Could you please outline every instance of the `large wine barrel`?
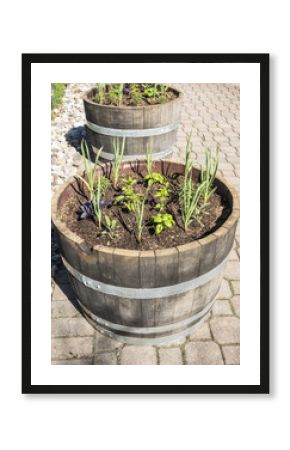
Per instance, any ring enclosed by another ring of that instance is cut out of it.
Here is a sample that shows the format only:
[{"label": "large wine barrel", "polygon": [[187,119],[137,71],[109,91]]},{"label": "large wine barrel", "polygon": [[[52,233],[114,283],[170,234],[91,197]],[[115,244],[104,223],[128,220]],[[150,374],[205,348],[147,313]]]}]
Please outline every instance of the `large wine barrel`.
[{"label": "large wine barrel", "polygon": [[[59,211],[62,204],[72,191],[75,180],[70,180],[55,194],[52,204],[52,219],[57,232],[60,249],[64,264],[68,271],[75,295],[86,318],[100,331],[113,338],[127,343],[140,344],[155,344],[175,340],[193,331],[202,321],[210,310],[220,287],[226,260],[233,244],[236,226],[239,216],[239,199],[237,191],[227,181],[217,178],[215,182],[218,191],[231,205],[231,212],[222,225],[209,235],[190,243],[172,248],[152,251],[135,251],[97,245],[90,249],[83,240],[67,228],[66,224],[61,221]],[[170,172],[183,173],[184,165],[167,161],[155,162],[154,169],[164,173]],[[123,174],[126,174],[129,164],[124,162]]]},{"label": "large wine barrel", "polygon": [[177,130],[180,118],[180,113],[181,93],[173,88],[169,88],[178,96],[176,98],[165,103],[153,105],[139,106],[128,106],[100,105],[92,101],[96,94],[96,88],[89,90],[83,97],[85,111],[87,123],[86,122],[88,136],[94,151],[103,147],[101,157],[106,160],[112,160],[114,156],[113,146],[114,140],[126,138],[124,159],[128,160],[145,159],[147,145],[152,145],[154,159],[159,159],[167,157],[172,153],[172,148],[175,142]]}]

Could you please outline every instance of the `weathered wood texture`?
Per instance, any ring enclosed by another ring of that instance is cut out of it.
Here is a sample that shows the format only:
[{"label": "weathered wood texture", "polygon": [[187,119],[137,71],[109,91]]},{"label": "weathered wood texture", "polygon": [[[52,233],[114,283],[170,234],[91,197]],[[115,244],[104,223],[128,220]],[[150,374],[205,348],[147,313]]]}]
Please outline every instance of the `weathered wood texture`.
[{"label": "weathered wood texture", "polygon": [[[171,286],[192,280],[211,271],[226,259],[232,247],[237,223],[239,216],[239,199],[237,191],[224,180],[216,179],[217,190],[230,202],[232,211],[221,226],[208,236],[190,243],[172,248],[153,251],[136,251],[106,247],[98,245],[91,249],[86,246],[84,241],[71,232],[61,220],[59,214],[59,208],[71,189],[70,182],[59,191],[53,199],[52,208],[52,217],[58,236],[61,253],[65,260],[78,272],[94,280],[116,286],[141,289]],[[222,272],[220,272],[201,286],[179,294],[163,297],[135,299],[106,294],[85,286],[82,282],[70,276],[76,296],[87,313],[91,313],[103,320],[128,327],[157,327],[175,324],[177,328],[173,330],[150,332],[145,338],[160,338],[170,335],[174,335],[178,332],[186,332],[195,322],[189,320],[192,316],[206,309],[219,290]],[[167,161],[159,161],[154,163],[154,169],[166,174],[171,173],[183,173],[183,165]],[[137,331],[111,329],[109,324],[101,326],[109,335],[112,331],[115,337],[122,339],[130,335],[140,339],[143,335]],[[140,173],[144,173],[145,168],[144,163],[135,163],[134,167]],[[132,164],[126,162],[123,166],[123,174],[132,168]],[[178,328],[178,322],[188,320],[187,325],[181,324]],[[199,172],[196,168],[193,176],[198,178]],[[100,323],[94,323],[100,329]],[[107,163],[105,171],[109,168]]]},{"label": "weathered wood texture", "polygon": [[[97,91],[94,88],[86,93],[83,99],[86,117],[87,121],[106,128],[119,129],[141,130],[154,128],[158,128],[173,124],[178,124],[180,119],[181,106],[181,92],[174,90],[179,96],[175,99],[159,105],[136,106],[124,106],[120,107],[108,105],[99,105],[91,101]],[[162,152],[166,150],[170,150],[176,139],[177,129],[159,135],[148,137],[126,137],[125,156],[145,156],[147,146],[152,144],[153,150],[153,154]],[[103,147],[103,151],[113,155],[113,147],[114,137],[105,135],[92,130],[87,127],[87,132],[93,148],[99,148]]]}]

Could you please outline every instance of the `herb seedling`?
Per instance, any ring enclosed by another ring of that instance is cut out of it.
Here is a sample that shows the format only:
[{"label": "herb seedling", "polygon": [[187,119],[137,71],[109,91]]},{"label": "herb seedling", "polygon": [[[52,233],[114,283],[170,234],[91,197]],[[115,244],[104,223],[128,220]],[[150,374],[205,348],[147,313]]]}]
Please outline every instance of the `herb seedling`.
[{"label": "herb seedling", "polygon": [[123,206],[130,212],[134,212],[136,203],[141,204],[142,202],[142,197],[143,195],[139,193],[135,193],[133,189],[133,188],[132,184],[131,186],[122,186],[121,191],[122,189],[122,194],[120,195],[115,198],[115,203],[119,203]]},{"label": "herb seedling", "polygon": [[119,139],[114,140],[113,144],[114,152],[114,159],[112,163],[113,181],[113,185],[116,190],[117,188],[118,182],[120,169],[123,159],[125,147],[125,136],[122,141],[122,144],[120,148],[120,143]]},{"label": "herb seedling", "polygon": [[114,105],[119,106],[122,104],[123,96],[123,92],[124,84],[112,84],[114,85],[109,85],[109,89],[108,96],[111,104]]},{"label": "herb seedling", "polygon": [[102,189],[101,176],[99,175],[97,179],[96,189],[93,196],[92,201],[95,215],[96,215],[98,222],[98,226],[101,230],[102,226],[102,205],[101,201],[102,195]]},{"label": "herb seedling", "polygon": [[117,220],[115,219],[111,219],[109,215],[105,215],[105,222],[104,227],[105,225],[105,230],[101,233],[108,235],[110,239],[114,239],[115,236],[116,238],[117,232],[116,233],[117,226]]},{"label": "herb seedling", "polygon": [[204,169],[201,165],[201,181],[204,186],[202,196],[203,194],[203,205],[206,206],[210,198],[217,188],[212,186],[215,179],[218,167],[219,159],[219,149],[217,146],[216,155],[215,159],[212,158],[212,154],[210,149],[206,148],[205,154],[206,160]]},{"label": "herb seedling", "polygon": [[106,84],[102,83],[98,83],[97,86],[98,91],[96,96],[96,100],[100,105],[104,104],[105,100],[105,94]]},{"label": "herb seedling", "polygon": [[86,186],[89,192],[91,202],[93,200],[94,194],[95,172],[96,166],[98,163],[99,157],[102,150],[102,148],[100,149],[96,155],[95,159],[95,163],[93,165],[91,162],[89,149],[86,141],[83,139],[81,143],[81,149],[82,157],[85,169],[85,173],[87,180],[80,176],[78,176]]},{"label": "herb seedling", "polygon": [[196,219],[202,209],[199,206],[200,199],[202,195],[205,185],[206,184],[202,183],[197,187],[193,185],[192,176],[193,161],[192,158],[192,150],[191,133],[187,137],[186,151],[185,158],[184,177],[179,190],[179,204],[181,212],[183,222],[184,226],[184,231],[187,232],[189,226],[193,220],[193,216],[194,214]]},{"label": "herb seedling", "polygon": [[142,239],[142,235],[144,227],[144,213],[145,203],[147,199],[148,193],[148,189],[147,189],[141,202],[141,203],[134,198],[133,200],[134,208],[133,212],[135,217],[136,229],[136,238],[138,243],[141,243]]},{"label": "herb seedling", "polygon": [[155,227],[155,232],[157,236],[159,234],[166,229],[171,229],[174,224],[175,226],[175,222],[172,215],[167,213],[159,213],[154,215],[150,217],[150,219],[152,223],[153,223]]},{"label": "herb seedling", "polygon": [[130,89],[130,94],[131,100],[133,105],[138,106],[138,105],[142,105],[143,101],[142,94],[138,85],[139,84],[131,84]]},{"label": "herb seedling", "polygon": [[149,173],[144,177],[144,181],[147,181],[149,187],[156,183],[163,184],[166,182],[166,177],[161,174],[156,172],[151,172],[153,173]]},{"label": "herb seedling", "polygon": [[169,188],[170,184],[167,182],[165,185],[160,187],[155,194],[155,197],[158,198],[159,202],[155,206],[156,209],[160,210],[160,212],[161,212],[165,210],[165,207],[169,200],[170,194]]},{"label": "herb seedling", "polygon": [[137,180],[132,178],[133,177],[129,176],[126,178],[122,178],[122,180],[121,180],[125,185],[130,186],[134,186],[137,182]]}]

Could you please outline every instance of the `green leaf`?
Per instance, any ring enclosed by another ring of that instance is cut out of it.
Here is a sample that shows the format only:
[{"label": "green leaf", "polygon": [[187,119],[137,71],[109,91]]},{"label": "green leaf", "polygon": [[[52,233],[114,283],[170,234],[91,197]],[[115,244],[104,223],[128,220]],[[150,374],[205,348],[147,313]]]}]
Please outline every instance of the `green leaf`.
[{"label": "green leaf", "polygon": [[163,222],[166,227],[168,228],[172,228],[173,224],[173,222],[168,220],[167,220]]},{"label": "green leaf", "polygon": [[111,226],[111,221],[109,216],[107,214],[105,217],[105,221],[108,228],[112,227]]},{"label": "green leaf", "polygon": [[162,224],[158,224],[155,229],[155,231],[156,235],[160,234],[163,230],[163,228]]}]

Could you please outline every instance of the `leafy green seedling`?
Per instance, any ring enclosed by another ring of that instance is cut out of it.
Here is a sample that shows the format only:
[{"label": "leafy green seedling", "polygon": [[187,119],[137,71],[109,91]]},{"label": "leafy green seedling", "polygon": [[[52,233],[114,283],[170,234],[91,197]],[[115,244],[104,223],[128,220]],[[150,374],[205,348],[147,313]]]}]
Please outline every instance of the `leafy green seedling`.
[{"label": "leafy green seedling", "polygon": [[162,175],[161,174],[156,172],[151,172],[153,173],[149,173],[144,177],[144,181],[148,182],[148,186],[150,187],[152,185],[156,183],[162,184],[166,183],[166,177]]},{"label": "leafy green seedling", "polygon": [[155,198],[156,198],[160,201],[155,206],[156,209],[160,210],[160,212],[164,211],[165,207],[169,200],[170,196],[170,191],[169,189],[170,183],[166,182],[166,184],[165,185],[160,187],[155,194]]},{"label": "leafy green seedling", "polygon": [[156,235],[160,234],[163,231],[167,229],[171,229],[175,223],[175,222],[172,215],[167,213],[160,213],[153,215],[150,219],[154,226]]},{"label": "leafy green seedling", "polygon": [[122,180],[121,181],[128,186],[134,186],[137,182],[138,181],[130,176],[126,177],[128,178],[122,178]]},{"label": "leafy green seedling", "polygon": [[117,228],[118,224],[116,219],[111,219],[109,215],[105,215],[105,222],[104,227],[105,225],[105,230],[101,233],[107,235],[112,239],[117,236]]},{"label": "leafy green seedling", "polygon": [[136,204],[141,204],[143,195],[140,193],[135,193],[133,189],[133,186],[122,186],[121,191],[122,189],[122,194],[116,197],[115,200],[115,204],[119,203],[124,207],[130,212],[135,212]]}]

